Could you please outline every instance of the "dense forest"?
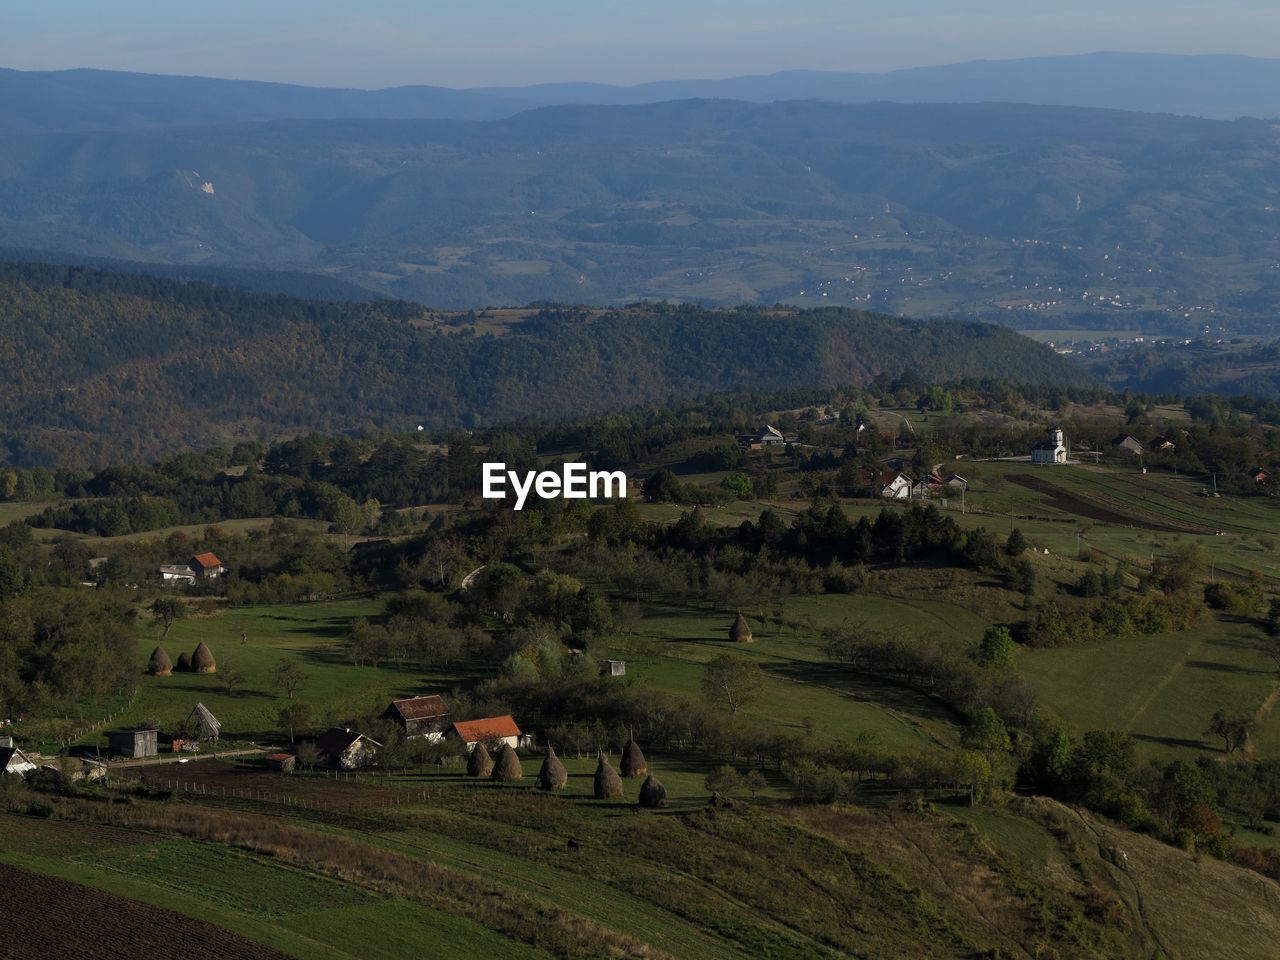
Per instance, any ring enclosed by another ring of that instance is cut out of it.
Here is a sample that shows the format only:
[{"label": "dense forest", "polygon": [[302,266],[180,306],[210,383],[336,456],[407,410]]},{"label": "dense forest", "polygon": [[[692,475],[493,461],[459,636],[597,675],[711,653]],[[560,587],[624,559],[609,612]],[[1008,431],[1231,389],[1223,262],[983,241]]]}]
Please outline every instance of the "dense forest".
[{"label": "dense forest", "polygon": [[903,321],[854,310],[718,309],[647,304],[605,311],[555,308],[530,309],[517,324],[490,324],[485,314],[439,315],[405,302],[337,303],[244,293],[226,288],[68,266],[11,264],[0,266],[0,351],[9,387],[0,400],[0,458],[16,465],[78,465],[137,459],[208,443],[318,431],[433,428],[585,414],[719,391],[866,384],[879,374],[908,372],[925,381],[982,375],[996,363],[1007,380],[1050,386],[1088,385],[1087,373],[1005,328],[973,323]]}]

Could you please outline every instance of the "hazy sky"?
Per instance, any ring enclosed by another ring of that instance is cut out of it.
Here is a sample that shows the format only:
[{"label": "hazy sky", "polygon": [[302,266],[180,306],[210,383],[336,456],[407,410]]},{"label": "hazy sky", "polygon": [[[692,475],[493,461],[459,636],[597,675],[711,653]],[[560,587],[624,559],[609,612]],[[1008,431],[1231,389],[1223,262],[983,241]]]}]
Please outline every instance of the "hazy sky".
[{"label": "hazy sky", "polygon": [[630,83],[656,79],[720,77],[795,68],[872,71],[967,60],[1112,50],[1280,56],[1280,5],[1273,0],[770,0],[259,0],[219,0],[201,4],[179,0],[0,0],[0,65],[31,70],[80,66],[365,87],[420,83],[462,86],[577,80]]}]

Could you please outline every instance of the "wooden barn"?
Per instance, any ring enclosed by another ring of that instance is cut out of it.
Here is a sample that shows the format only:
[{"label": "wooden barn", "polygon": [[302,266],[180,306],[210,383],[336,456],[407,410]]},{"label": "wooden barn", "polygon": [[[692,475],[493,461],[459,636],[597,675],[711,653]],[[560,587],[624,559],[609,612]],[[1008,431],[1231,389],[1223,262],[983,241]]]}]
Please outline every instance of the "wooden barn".
[{"label": "wooden barn", "polygon": [[221,724],[202,702],[198,702],[187,719],[186,724],[187,728],[195,733],[201,741],[211,740],[215,741],[219,739]]},{"label": "wooden barn", "polygon": [[125,730],[108,732],[109,749],[113,753],[122,757],[137,758],[158,756],[158,732],[154,730]]},{"label": "wooden barn", "polygon": [[348,728],[334,727],[326,731],[316,739],[315,744],[323,761],[336,769],[351,770],[361,768],[373,760],[382,744]]},{"label": "wooden barn", "polygon": [[626,675],[626,662],[622,660],[605,660],[601,662],[600,669],[601,675],[617,677]]},{"label": "wooden barn", "polygon": [[402,699],[393,701],[380,717],[397,723],[404,731],[407,737],[424,737],[433,742],[439,741],[448,725],[449,713],[445,702],[439,695],[429,695]]},{"label": "wooden barn", "polygon": [[531,737],[523,733],[510,715],[501,716],[453,723],[446,734],[462,744],[469,754],[477,744],[504,744],[516,748],[527,746],[531,743]]}]

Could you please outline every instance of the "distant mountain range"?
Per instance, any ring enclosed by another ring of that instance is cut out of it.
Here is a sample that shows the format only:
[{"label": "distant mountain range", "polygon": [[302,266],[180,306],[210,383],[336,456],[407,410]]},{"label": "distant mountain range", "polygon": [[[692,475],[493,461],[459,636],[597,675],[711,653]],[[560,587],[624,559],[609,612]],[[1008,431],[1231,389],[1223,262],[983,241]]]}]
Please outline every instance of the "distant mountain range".
[{"label": "distant mountain range", "polygon": [[[432,306],[462,308],[549,301],[619,304],[641,299],[841,305],[907,315],[982,318],[1022,326],[1176,330],[1272,324],[1280,304],[1280,130],[1267,120],[1224,121],[1091,109],[1000,104],[862,104],[691,100],[632,106],[564,106],[525,111],[501,120],[285,120],[120,132],[0,135],[0,245],[92,257],[216,268],[302,271]],[[280,292],[308,292],[291,281]]]},{"label": "distant mountain range", "polygon": [[1123,53],[1094,54],[961,63],[878,73],[794,71],[716,80],[675,80],[629,86],[571,83],[461,90],[435,86],[408,86],[379,90],[333,89],[265,82],[153,75],[87,69],[41,72],[0,69],[0,132],[14,133],[125,130],[286,119],[500,119],[533,107],[570,104],[629,105],[685,99],[731,99],[763,103],[790,100],[925,103],[1013,102],[1171,113],[1225,119],[1243,116],[1280,118],[1280,60],[1226,55],[1199,56]]}]

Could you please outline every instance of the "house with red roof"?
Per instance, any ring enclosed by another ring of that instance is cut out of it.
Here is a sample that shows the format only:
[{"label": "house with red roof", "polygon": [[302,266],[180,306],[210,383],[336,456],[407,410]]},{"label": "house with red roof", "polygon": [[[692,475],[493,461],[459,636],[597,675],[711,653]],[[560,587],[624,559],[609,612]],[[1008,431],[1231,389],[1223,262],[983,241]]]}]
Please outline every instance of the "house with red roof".
[{"label": "house with red roof", "polygon": [[462,744],[469,754],[479,742],[487,745],[507,744],[515,748],[529,746],[532,740],[530,736],[522,732],[510,714],[502,716],[455,722],[449,726],[446,735]]}]

